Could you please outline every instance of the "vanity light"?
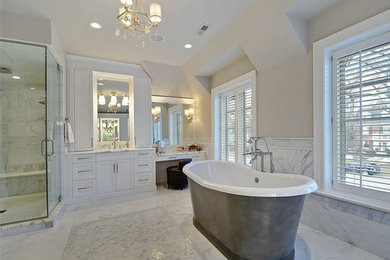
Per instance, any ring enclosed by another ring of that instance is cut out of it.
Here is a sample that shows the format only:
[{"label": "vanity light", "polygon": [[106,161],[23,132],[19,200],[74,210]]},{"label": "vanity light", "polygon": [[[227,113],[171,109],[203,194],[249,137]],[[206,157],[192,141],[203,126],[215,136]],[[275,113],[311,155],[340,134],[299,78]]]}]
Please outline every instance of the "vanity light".
[{"label": "vanity light", "polygon": [[128,106],[129,104],[129,99],[127,95],[125,95],[122,100],[122,105],[124,106]]},{"label": "vanity light", "polygon": [[99,105],[105,105],[106,103],[105,96],[102,94],[104,93],[100,93],[98,98],[99,100]]},{"label": "vanity light", "polygon": [[187,108],[189,109],[185,109],[184,112],[185,116],[187,117],[187,121],[190,122],[192,122],[194,113],[194,109],[192,108]]},{"label": "vanity light", "polygon": [[112,93],[111,91],[111,94],[110,105],[115,106],[117,105],[117,93],[113,91]]},{"label": "vanity light", "polygon": [[158,123],[160,119],[159,116],[161,112],[161,107],[157,106],[153,108],[152,109],[153,121],[157,123],[157,121]]}]

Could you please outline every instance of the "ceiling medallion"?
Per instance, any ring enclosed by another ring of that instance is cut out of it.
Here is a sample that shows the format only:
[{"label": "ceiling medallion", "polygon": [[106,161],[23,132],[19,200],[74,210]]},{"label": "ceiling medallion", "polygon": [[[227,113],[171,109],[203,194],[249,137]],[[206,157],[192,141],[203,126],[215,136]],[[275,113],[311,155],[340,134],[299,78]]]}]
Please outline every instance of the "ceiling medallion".
[{"label": "ceiling medallion", "polygon": [[[124,5],[119,8],[119,14],[117,18],[119,24],[124,30],[124,39],[127,39],[126,33],[128,33],[137,40],[142,40],[142,46],[144,47],[145,43],[144,38],[146,34],[150,33],[150,31],[158,26],[162,19],[162,12],[160,4],[154,3],[150,4],[149,9],[149,13],[144,11],[144,5],[142,0],[119,0]],[[121,35],[121,31],[118,27],[115,32],[116,37]]]}]

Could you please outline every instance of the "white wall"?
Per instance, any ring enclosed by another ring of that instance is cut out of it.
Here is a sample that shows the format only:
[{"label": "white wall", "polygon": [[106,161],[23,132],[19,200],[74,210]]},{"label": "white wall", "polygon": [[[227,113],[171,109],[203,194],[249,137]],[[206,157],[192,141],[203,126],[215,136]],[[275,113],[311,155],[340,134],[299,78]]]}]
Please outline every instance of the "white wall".
[{"label": "white wall", "polygon": [[[241,47],[258,73],[258,134],[267,137],[309,138],[313,137],[312,124],[312,60],[311,45],[314,40],[319,39],[390,8],[390,1],[384,0],[341,0],[330,8],[318,14],[308,21],[309,52],[306,52],[288,21],[285,13],[296,1],[279,1],[266,0],[262,1],[254,1],[231,21],[184,66],[184,70],[188,85],[192,90],[196,99],[196,137],[201,139],[211,137],[210,90],[201,85],[194,76],[205,67],[237,45]],[[219,77],[220,72],[213,76],[215,80]]]},{"label": "white wall", "polygon": [[0,12],[0,35],[2,38],[6,38],[14,40],[18,40],[27,42],[31,42],[43,44],[51,44],[51,22],[48,20],[38,19],[9,13],[5,12]]},{"label": "white wall", "polygon": [[145,61],[141,64],[143,68],[152,80],[152,95],[174,96],[179,97],[192,97],[192,90],[188,87],[185,76],[184,77],[184,72],[182,67],[152,62]]}]

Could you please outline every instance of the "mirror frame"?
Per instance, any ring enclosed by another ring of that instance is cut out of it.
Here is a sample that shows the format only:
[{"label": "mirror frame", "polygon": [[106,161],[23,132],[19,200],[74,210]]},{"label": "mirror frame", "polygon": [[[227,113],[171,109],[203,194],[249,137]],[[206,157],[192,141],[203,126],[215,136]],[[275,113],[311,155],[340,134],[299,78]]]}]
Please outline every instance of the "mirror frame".
[{"label": "mirror frame", "polygon": [[[158,95],[152,95],[152,106],[153,108],[153,103],[164,103],[175,104],[188,105],[192,105],[194,109],[195,104],[195,100],[194,98],[184,97],[166,96]],[[195,114],[191,123],[192,125],[192,144],[195,140],[195,124],[196,120],[195,119]],[[183,145],[185,144],[181,144],[179,145]]]},{"label": "mirror frame", "polygon": [[[104,141],[98,142],[98,131],[96,131],[96,127],[98,124],[98,107],[97,109],[98,101],[98,88],[97,83],[98,79],[102,79],[106,80],[117,81],[125,82],[129,84],[129,127],[129,148],[135,148],[134,127],[134,76],[114,73],[101,72],[97,71],[93,71],[93,130],[94,128],[93,135],[93,145],[94,149],[98,149],[100,144],[104,145],[112,141]],[[119,141],[117,142],[122,143],[126,141]]]}]

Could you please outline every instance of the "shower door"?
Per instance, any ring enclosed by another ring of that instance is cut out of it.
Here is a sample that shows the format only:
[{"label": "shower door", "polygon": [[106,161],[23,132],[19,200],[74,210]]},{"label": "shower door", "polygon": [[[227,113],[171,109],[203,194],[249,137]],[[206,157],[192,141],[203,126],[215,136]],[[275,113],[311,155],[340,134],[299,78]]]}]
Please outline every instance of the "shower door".
[{"label": "shower door", "polygon": [[46,132],[47,140],[47,186],[48,196],[47,200],[48,204],[48,214],[50,214],[58,202],[61,194],[61,151],[60,146],[63,127],[61,119],[61,88],[60,90],[61,82],[61,70],[53,56],[48,51],[47,56],[47,68],[46,73],[47,85],[46,90],[47,102],[46,107],[47,105],[47,134]]}]

